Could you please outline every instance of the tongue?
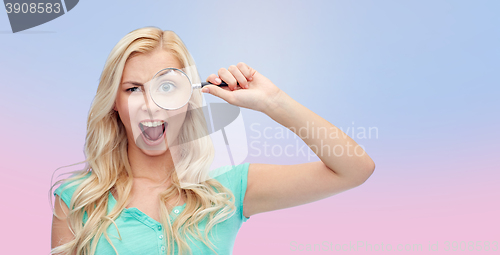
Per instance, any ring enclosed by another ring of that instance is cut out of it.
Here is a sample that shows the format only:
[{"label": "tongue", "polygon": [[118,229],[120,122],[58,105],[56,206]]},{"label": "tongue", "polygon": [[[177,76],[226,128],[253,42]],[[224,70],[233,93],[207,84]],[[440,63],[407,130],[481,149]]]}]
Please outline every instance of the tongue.
[{"label": "tongue", "polygon": [[154,127],[144,127],[144,132],[153,140],[157,140],[161,136],[163,132],[163,128],[161,124],[160,126]]}]

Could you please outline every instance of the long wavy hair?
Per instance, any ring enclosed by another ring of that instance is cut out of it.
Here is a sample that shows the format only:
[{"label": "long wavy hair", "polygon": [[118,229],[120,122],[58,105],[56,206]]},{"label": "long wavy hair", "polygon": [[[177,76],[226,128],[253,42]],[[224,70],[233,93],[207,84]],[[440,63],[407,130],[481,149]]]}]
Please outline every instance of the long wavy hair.
[{"label": "long wavy hair", "polygon": [[[84,169],[72,172],[73,176],[58,181],[50,187],[50,196],[55,185],[65,182],[71,182],[71,186],[78,185],[71,199],[67,221],[70,228],[74,235],[74,240],[51,249],[51,254],[84,254],[94,255],[98,241],[103,235],[118,255],[118,252],[108,236],[106,229],[112,224],[116,225],[115,220],[128,203],[133,182],[133,178],[127,152],[128,141],[124,125],[113,108],[125,64],[127,60],[137,54],[144,54],[160,48],[169,52],[179,60],[184,67],[194,67],[195,63],[181,39],[172,31],[164,31],[156,27],[145,27],[130,32],[118,42],[109,55],[100,78],[99,85],[88,115],[86,139],[84,148],[85,160],[76,164],[85,163]],[[212,227],[232,216],[236,210],[234,194],[214,179],[208,180],[182,188],[175,170],[170,173],[171,186],[159,195],[160,203],[160,217],[164,232],[167,254],[174,254],[174,245],[177,245],[179,254],[193,253],[185,240],[188,232],[216,253],[207,235]],[[188,106],[187,114],[178,138],[181,148],[182,162],[176,162],[175,167],[194,177],[203,169],[208,169],[214,158],[214,147],[209,137],[203,112],[198,110],[202,108],[202,95],[200,90],[194,90]],[[172,223],[169,214],[173,207],[167,203],[168,199],[178,195],[179,199],[182,195],[187,198],[185,209]],[[107,215],[108,197],[112,189],[117,193],[118,199],[114,208]],[[200,79],[196,68],[185,70],[192,81],[199,83]],[[203,238],[198,227],[198,223],[208,217]],[[87,221],[83,222],[85,211],[88,217]],[[53,209],[53,215],[60,218]],[[82,178],[89,174],[89,178]]]}]

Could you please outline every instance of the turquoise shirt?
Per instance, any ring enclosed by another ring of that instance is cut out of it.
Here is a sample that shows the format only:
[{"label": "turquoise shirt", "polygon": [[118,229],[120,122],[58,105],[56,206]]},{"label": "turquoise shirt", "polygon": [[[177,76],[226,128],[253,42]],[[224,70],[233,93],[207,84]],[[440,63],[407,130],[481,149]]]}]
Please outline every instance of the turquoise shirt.
[{"label": "turquoise shirt", "polygon": [[[108,227],[107,232],[110,239],[120,255],[139,254],[156,254],[161,255],[166,254],[165,239],[163,233],[161,224],[136,208],[125,208],[115,221],[119,229],[122,240],[118,240],[118,233],[113,223]],[[243,215],[243,203],[247,185],[248,168],[250,163],[246,163],[235,166],[227,166],[219,168],[210,172],[210,176],[217,180],[225,187],[231,190],[235,197],[236,212],[232,217],[216,225],[210,230],[209,237],[212,242],[216,247],[212,247],[220,255],[225,255],[232,254],[234,244],[236,236],[243,222],[245,222],[250,218]],[[189,236],[191,240],[185,238],[192,250],[192,255],[197,255],[214,254],[212,250],[202,242],[196,239],[192,236]],[[54,194],[60,196],[68,208],[73,194],[77,190],[77,185],[68,188],[63,190],[69,183],[64,182],[54,192]],[[116,254],[112,247],[102,235],[97,244],[96,254]],[[174,207],[170,215],[172,221],[182,212],[186,205]],[[109,191],[108,214],[117,202]],[[205,219],[199,223],[201,235],[204,236],[204,230],[207,220]],[[178,252],[177,245],[175,245],[175,255]],[[87,215],[85,213],[83,221],[86,222]],[[90,176],[90,172],[86,177]]]}]

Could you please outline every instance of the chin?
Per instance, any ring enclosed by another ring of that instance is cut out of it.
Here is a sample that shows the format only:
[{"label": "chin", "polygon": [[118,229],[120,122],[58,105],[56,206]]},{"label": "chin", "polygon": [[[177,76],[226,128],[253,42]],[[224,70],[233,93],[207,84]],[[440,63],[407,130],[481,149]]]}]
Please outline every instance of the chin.
[{"label": "chin", "polygon": [[160,156],[165,154],[166,152],[167,154],[168,149],[169,148],[167,148],[163,150],[148,150],[140,148],[140,149],[145,155],[154,157],[156,156]]}]

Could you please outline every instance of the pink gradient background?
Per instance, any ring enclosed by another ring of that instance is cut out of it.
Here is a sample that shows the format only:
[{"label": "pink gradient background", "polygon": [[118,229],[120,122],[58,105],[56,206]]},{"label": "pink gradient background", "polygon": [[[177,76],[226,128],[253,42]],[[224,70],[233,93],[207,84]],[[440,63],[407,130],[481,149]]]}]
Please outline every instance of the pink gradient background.
[{"label": "pink gradient background", "polygon": [[[189,11],[179,2],[159,3],[155,1],[108,3],[81,1],[72,11],[55,20],[23,33],[11,34],[6,13],[1,12],[1,37],[5,50],[0,53],[3,91],[0,95],[3,124],[0,128],[2,173],[0,180],[2,231],[2,254],[48,254],[50,246],[51,213],[48,194],[52,175],[56,168],[82,161],[87,113],[95,93],[105,59],[118,40],[133,29],[149,25],[171,30],[179,34],[196,60],[203,80],[211,73],[240,61],[246,62],[261,72],[296,100],[338,127],[377,127],[380,135],[367,139],[354,138],[376,162],[376,172],[361,186],[326,199],[296,207],[254,215],[241,227],[233,254],[498,254],[492,251],[445,251],[445,241],[500,242],[499,167],[499,96],[498,72],[500,65],[498,2],[422,1],[407,3],[392,1],[346,3],[321,1],[301,2],[259,1],[249,4],[224,1],[196,2]],[[392,244],[392,251],[371,251],[364,248],[348,251],[293,251],[291,244],[319,244],[324,241],[340,244],[363,242],[374,244]],[[243,109],[249,142],[260,141],[279,146],[293,145],[298,138],[280,139],[254,139],[250,125],[260,123],[264,127],[280,128],[278,124],[261,113]],[[292,164],[308,162],[307,156],[256,156],[251,148],[246,162]],[[422,244],[422,251],[397,251],[397,244]],[[439,251],[428,252],[428,243],[439,244]],[[60,169],[59,173],[84,166]]]}]

